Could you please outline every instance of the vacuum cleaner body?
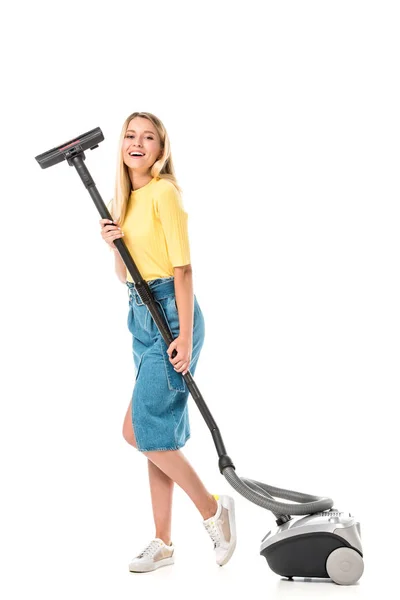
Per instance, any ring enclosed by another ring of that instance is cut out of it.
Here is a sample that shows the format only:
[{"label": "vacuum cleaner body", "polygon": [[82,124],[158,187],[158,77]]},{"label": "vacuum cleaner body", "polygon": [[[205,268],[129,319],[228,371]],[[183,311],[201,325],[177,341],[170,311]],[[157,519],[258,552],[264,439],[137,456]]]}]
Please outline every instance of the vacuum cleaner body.
[{"label": "vacuum cleaner body", "polygon": [[260,550],[260,554],[265,557],[271,570],[279,575],[290,578],[296,577],[311,578],[331,578],[335,583],[347,585],[354,583],[361,577],[363,570],[363,557],[360,525],[352,515],[332,509],[303,517],[292,518],[278,527],[274,532],[269,531],[263,539]]}]

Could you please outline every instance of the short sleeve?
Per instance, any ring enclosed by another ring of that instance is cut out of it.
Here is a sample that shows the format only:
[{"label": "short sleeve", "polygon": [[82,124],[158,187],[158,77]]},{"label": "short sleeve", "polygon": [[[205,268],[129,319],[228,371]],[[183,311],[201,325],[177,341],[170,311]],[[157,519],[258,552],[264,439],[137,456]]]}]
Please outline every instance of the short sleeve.
[{"label": "short sleeve", "polygon": [[156,196],[156,202],[157,212],[164,232],[169,258],[173,267],[190,264],[190,251],[188,231],[188,214],[184,209],[180,193],[174,185],[168,182],[168,187],[166,187]]}]

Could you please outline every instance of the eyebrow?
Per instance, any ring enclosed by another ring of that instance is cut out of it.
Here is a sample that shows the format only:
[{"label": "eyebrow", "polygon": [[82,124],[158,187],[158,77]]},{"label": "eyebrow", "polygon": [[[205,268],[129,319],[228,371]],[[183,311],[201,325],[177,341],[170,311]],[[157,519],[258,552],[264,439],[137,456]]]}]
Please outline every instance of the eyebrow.
[{"label": "eyebrow", "polygon": [[[145,130],[144,133],[150,133],[154,135],[155,135],[155,133],[149,130]],[[128,129],[126,132],[126,133],[130,131],[136,133],[136,132],[137,131]]]}]

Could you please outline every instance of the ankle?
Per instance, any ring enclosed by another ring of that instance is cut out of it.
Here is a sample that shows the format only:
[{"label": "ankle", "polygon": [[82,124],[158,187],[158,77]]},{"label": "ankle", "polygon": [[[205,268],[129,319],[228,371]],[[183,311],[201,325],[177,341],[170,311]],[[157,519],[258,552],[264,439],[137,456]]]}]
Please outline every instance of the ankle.
[{"label": "ankle", "polygon": [[204,520],[205,520],[215,515],[217,511],[218,507],[218,503],[214,496],[210,494],[209,502],[208,506],[203,510],[200,510],[201,513]]},{"label": "ankle", "polygon": [[155,537],[161,539],[168,547],[171,543],[171,539],[170,537],[166,535],[160,534],[156,532],[156,533]]}]

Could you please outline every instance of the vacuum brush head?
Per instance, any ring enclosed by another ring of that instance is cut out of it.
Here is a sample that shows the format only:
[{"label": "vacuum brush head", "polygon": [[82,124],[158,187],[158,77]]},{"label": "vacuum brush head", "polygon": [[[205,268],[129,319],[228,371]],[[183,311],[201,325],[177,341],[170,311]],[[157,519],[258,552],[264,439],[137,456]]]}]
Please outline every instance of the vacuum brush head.
[{"label": "vacuum brush head", "polygon": [[97,127],[72,140],[64,143],[59,146],[41,154],[35,157],[41,168],[45,169],[65,160],[69,161],[74,155],[81,154],[88,149],[94,150],[104,138],[101,128]]}]

